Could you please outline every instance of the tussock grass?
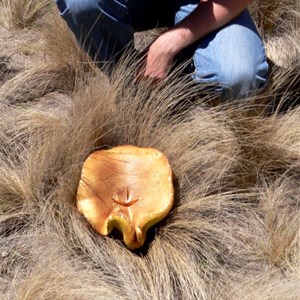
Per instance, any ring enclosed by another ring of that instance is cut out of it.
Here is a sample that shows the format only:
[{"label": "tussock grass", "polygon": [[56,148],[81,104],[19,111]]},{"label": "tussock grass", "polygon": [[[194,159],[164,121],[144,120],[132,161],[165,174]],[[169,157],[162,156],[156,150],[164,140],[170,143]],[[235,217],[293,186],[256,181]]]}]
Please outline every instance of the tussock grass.
[{"label": "tussock grass", "polygon": [[84,78],[87,73],[96,74],[101,73],[81,50],[76,43],[75,39],[57,13],[48,13],[39,29],[34,31],[35,35],[40,39],[30,41],[30,43],[26,44],[17,45],[11,49],[12,54],[18,51],[24,55],[30,53],[28,60],[27,67],[5,82],[0,89],[0,101],[12,104],[28,103],[41,98],[54,91],[65,93],[71,92],[74,88],[76,78]]},{"label": "tussock grass", "polygon": [[50,10],[54,3],[50,0],[2,0],[0,3],[2,13],[1,18],[1,23],[6,27],[10,29],[20,29],[29,28],[33,26],[38,20]]},{"label": "tussock grass", "polygon": [[70,76],[73,76],[73,81],[77,77],[84,77],[86,73],[99,73],[99,71],[91,61],[87,55],[81,50],[72,34],[65,23],[60,17],[58,13],[58,9],[54,9],[45,17],[37,34],[44,43],[36,50],[44,55],[43,59],[53,64],[61,67],[61,69],[68,68]]},{"label": "tussock grass", "polygon": [[[284,68],[287,68],[290,73],[290,68],[293,68],[293,65],[299,65],[299,55],[300,51],[299,47],[300,35],[300,29],[293,29],[281,35],[268,39],[266,46],[266,50],[269,58],[278,65]],[[279,48],[282,51],[278,51]]]},{"label": "tussock grass", "polygon": [[267,1],[259,0],[255,0],[251,6],[251,12],[255,18],[258,26],[261,32],[264,36],[279,35],[286,31],[287,27],[292,28],[299,25],[297,19],[297,15],[299,11],[299,5],[298,0],[286,0],[282,1],[276,0]]},{"label": "tussock grass", "polygon": [[74,83],[74,75],[71,70],[63,66],[50,63],[40,63],[28,69],[21,72],[3,84],[0,91],[0,101],[7,102],[12,104],[25,103],[38,99],[55,90],[72,90]]},{"label": "tussock grass", "polygon": [[[80,51],[62,21],[47,13],[37,28],[31,30],[41,41],[25,45],[36,60],[0,85],[0,298],[7,299],[243,299],[297,299],[299,292],[299,242],[300,108],[290,106],[290,102],[299,101],[299,68],[297,31],[285,32],[282,39],[289,39],[294,46],[293,58],[278,57],[283,66],[272,68],[272,78],[267,89],[251,99],[211,105],[213,95],[208,95],[194,86],[188,81],[173,74],[165,81],[154,87],[147,82],[136,84],[132,75],[135,66],[129,57],[118,67],[110,83]],[[95,233],[86,221],[76,210],[75,201],[82,163],[92,151],[121,144],[128,144],[159,148],[169,159],[174,173],[176,194],[175,205],[169,217],[148,232],[148,241],[144,248],[135,252],[128,250],[116,236],[103,237]],[[273,53],[284,44],[275,37],[269,51]]]}]

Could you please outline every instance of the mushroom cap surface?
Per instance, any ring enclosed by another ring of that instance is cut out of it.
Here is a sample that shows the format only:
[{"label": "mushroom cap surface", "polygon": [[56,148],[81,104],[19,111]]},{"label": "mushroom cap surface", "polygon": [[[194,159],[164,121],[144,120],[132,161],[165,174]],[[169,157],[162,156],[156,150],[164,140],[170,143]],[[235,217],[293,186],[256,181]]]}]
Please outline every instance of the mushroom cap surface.
[{"label": "mushroom cap surface", "polygon": [[131,249],[135,249],[140,247],[144,244],[147,230],[152,226],[163,219],[170,211],[173,205],[174,199],[174,192],[171,167],[165,155],[153,148],[144,148],[128,145],[124,145],[105,150],[97,151],[91,154],[86,160],[83,165],[81,176],[77,193],[77,207],[80,213],[82,213],[91,225],[99,234],[107,235],[115,228],[119,229],[123,234],[123,238],[126,245]]}]

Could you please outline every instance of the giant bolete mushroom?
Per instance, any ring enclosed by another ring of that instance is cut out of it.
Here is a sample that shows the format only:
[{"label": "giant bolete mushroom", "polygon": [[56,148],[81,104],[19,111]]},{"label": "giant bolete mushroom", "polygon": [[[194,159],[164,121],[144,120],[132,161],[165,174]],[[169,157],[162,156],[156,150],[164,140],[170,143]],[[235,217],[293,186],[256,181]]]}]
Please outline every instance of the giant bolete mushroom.
[{"label": "giant bolete mushroom", "polygon": [[129,145],[123,145],[107,150],[102,150],[92,153],[86,160],[83,165],[82,171],[77,194],[77,208],[85,217],[94,229],[94,230],[103,235],[107,235],[115,228],[119,229],[122,233],[125,244],[131,249],[135,249],[140,247],[144,244],[147,230],[152,226],[163,219],[170,211],[173,205],[174,193],[171,168],[167,159],[161,152],[153,148],[141,148]]}]

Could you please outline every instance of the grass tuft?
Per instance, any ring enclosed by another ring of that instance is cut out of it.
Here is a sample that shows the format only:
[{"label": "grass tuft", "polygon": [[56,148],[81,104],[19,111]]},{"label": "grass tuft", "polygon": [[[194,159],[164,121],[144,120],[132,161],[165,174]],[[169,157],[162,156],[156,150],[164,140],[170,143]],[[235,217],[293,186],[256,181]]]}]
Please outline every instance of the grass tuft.
[{"label": "grass tuft", "polygon": [[48,12],[50,11],[53,6],[53,2],[49,0],[2,0],[0,4],[2,7],[2,13],[1,22],[6,28],[11,29],[21,29],[30,28]]}]

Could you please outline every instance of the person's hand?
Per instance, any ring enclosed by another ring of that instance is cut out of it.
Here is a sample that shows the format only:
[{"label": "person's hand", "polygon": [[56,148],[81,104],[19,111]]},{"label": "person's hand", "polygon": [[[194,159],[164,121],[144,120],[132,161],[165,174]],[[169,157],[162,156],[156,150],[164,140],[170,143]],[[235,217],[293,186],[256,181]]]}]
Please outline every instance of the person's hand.
[{"label": "person's hand", "polygon": [[145,54],[145,60],[143,64],[139,68],[137,79],[137,81],[145,80],[149,80],[154,83],[157,83],[162,80],[166,77],[173,63],[175,55],[177,54],[176,45],[176,38],[174,38],[174,34],[170,32],[166,32],[159,36],[150,46],[147,50]]},{"label": "person's hand", "polygon": [[174,54],[170,50],[168,46],[167,41],[164,37],[164,35],[162,35],[150,46],[147,55],[146,59],[144,72],[143,77],[149,79],[155,83],[163,80],[167,76],[168,72],[171,67],[173,63],[174,58]]}]

